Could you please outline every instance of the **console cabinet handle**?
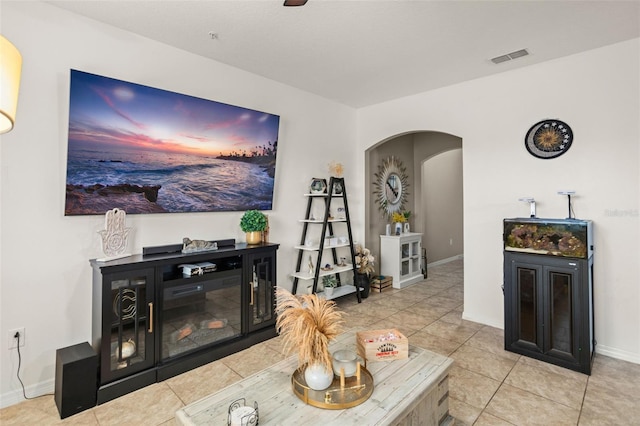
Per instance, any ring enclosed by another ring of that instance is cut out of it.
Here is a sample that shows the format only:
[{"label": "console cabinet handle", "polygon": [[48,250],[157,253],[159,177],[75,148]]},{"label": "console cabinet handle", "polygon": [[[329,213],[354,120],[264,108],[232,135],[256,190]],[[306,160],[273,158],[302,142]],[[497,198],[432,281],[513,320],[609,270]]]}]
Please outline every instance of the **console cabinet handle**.
[{"label": "console cabinet handle", "polygon": [[153,302],[149,302],[148,304],[149,310],[149,326],[148,331],[149,333],[153,333]]}]

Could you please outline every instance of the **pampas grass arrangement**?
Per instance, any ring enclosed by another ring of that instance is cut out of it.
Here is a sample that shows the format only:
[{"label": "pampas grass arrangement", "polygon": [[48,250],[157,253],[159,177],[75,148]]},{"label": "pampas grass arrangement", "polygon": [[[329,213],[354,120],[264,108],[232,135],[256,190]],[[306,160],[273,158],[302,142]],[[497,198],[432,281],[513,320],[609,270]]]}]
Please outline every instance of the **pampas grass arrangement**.
[{"label": "pampas grass arrangement", "polygon": [[276,291],[277,305],[276,311],[278,315],[276,325],[277,330],[283,338],[285,352],[289,354],[297,351],[299,366],[318,364],[324,366],[327,371],[332,372],[332,360],[328,349],[329,343],[341,333],[344,322],[342,318],[343,313],[338,310],[335,302],[319,297],[315,294],[307,295],[294,295],[279,286]]}]

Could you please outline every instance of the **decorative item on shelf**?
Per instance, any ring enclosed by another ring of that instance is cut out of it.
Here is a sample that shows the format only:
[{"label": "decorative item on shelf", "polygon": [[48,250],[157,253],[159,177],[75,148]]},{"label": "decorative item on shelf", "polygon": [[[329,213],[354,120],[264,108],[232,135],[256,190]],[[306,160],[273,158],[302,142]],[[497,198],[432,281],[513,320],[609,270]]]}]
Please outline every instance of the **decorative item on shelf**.
[{"label": "decorative item on shelf", "polygon": [[333,236],[334,235],[328,235],[330,236],[326,236],[324,240],[324,246],[326,247],[330,247],[338,245],[339,240],[338,238]]},{"label": "decorative item on shelf", "polygon": [[409,232],[408,218],[412,212],[408,212],[394,212],[392,215],[392,219],[395,224],[394,227],[395,235],[399,235],[403,232]]},{"label": "decorative item on shelf", "polygon": [[103,261],[115,259],[128,256],[130,254],[126,252],[128,238],[131,228],[126,227],[126,211],[115,208],[106,212],[105,217],[105,229],[98,232],[102,239],[102,249],[107,258],[97,259],[97,261]]},{"label": "decorative item on shelf", "polygon": [[358,243],[355,248],[355,258],[356,266],[355,283],[356,287],[361,289],[361,295],[364,299],[368,297],[370,290],[370,276],[375,270],[374,264],[375,258],[371,253],[369,249],[365,248]]},{"label": "decorative item on shelf", "polygon": [[277,315],[276,328],[283,339],[285,353],[297,352],[299,367],[306,364],[305,379],[307,385],[314,390],[323,390],[330,386],[333,380],[332,359],[328,349],[329,343],[341,333],[343,323],[343,313],[338,310],[335,302],[320,297],[316,294],[295,296],[285,289],[278,287],[276,291],[277,303],[276,311]]},{"label": "decorative item on shelf", "polygon": [[309,273],[310,277],[312,275],[314,275],[315,271],[315,267],[313,262],[312,257],[310,254],[308,260]]},{"label": "decorative item on shelf", "polygon": [[344,189],[341,181],[338,181],[334,182],[332,193],[334,195],[342,195],[344,191]]},{"label": "decorative item on shelf", "polygon": [[410,228],[409,219],[411,215],[411,211],[405,211],[404,210],[403,215],[405,218],[404,227],[404,231],[402,232],[408,233],[410,232]]},{"label": "decorative item on shelf", "polygon": [[408,198],[408,177],[406,173],[406,168],[399,159],[392,156],[383,161],[378,167],[378,171],[375,175],[375,189],[374,193],[379,208],[386,217],[391,217],[392,213],[402,211]]},{"label": "decorative item on shelf", "polygon": [[344,172],[344,168],[342,164],[334,161],[332,161],[328,166],[329,170],[329,174],[334,177],[342,177]]},{"label": "decorative item on shelf", "polygon": [[262,232],[267,228],[267,218],[263,212],[256,210],[249,210],[244,213],[241,219],[240,224],[241,230],[246,233],[246,240],[249,245],[259,244],[262,240]]},{"label": "decorative item on shelf", "polygon": [[136,344],[132,339],[128,339],[128,340],[122,343],[122,347],[120,352],[120,347],[116,346],[115,354],[118,361],[126,360],[135,354],[136,350]]},{"label": "decorative item on shelf", "polygon": [[313,178],[310,185],[310,193],[313,194],[325,194],[327,191],[327,183],[326,179],[317,178]]},{"label": "decorative item on shelf", "polygon": [[251,426],[258,425],[259,419],[258,403],[255,400],[253,407],[246,405],[246,398],[240,398],[231,403],[228,409],[228,426]]},{"label": "decorative item on shelf", "polygon": [[331,221],[332,220],[334,220],[334,217],[332,212],[331,209],[329,209],[327,219]]},{"label": "decorative item on shelf", "polygon": [[331,274],[332,275],[326,275],[322,277],[322,282],[324,290],[324,292],[327,297],[331,297],[333,294],[334,288],[337,287],[337,279],[335,275]]},{"label": "decorative item on shelf", "polygon": [[217,243],[203,240],[192,240],[187,237],[183,238],[183,246],[182,253],[186,254],[191,253],[216,250],[218,249]]},{"label": "decorative item on shelf", "polygon": [[[344,170],[343,164],[333,161],[328,165],[330,176],[339,178],[342,177]],[[334,180],[333,188],[332,193],[334,195],[342,195],[344,191],[342,180]]]}]

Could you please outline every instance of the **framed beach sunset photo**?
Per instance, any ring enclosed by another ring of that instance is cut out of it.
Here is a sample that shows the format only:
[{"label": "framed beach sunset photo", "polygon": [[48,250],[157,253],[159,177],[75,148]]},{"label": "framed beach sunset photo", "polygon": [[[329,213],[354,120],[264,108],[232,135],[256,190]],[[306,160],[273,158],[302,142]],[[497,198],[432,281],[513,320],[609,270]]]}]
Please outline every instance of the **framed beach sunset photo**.
[{"label": "framed beach sunset photo", "polygon": [[71,69],[65,215],[83,215],[102,214],[114,208],[122,209],[128,214],[268,210],[272,209],[279,124],[279,116],[79,71]]}]

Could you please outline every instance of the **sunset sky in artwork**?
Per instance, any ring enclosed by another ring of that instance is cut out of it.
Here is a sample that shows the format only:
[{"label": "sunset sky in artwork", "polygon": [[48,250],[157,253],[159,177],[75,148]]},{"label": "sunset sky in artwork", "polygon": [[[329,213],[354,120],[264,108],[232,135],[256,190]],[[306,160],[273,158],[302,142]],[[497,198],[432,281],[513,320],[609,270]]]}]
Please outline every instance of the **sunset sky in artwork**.
[{"label": "sunset sky in artwork", "polygon": [[194,97],[78,71],[71,69],[70,109],[69,114],[69,142],[82,145],[103,145],[103,149],[125,148],[213,156],[245,152],[249,153],[257,146],[261,147],[278,140],[279,117],[275,115]]}]

